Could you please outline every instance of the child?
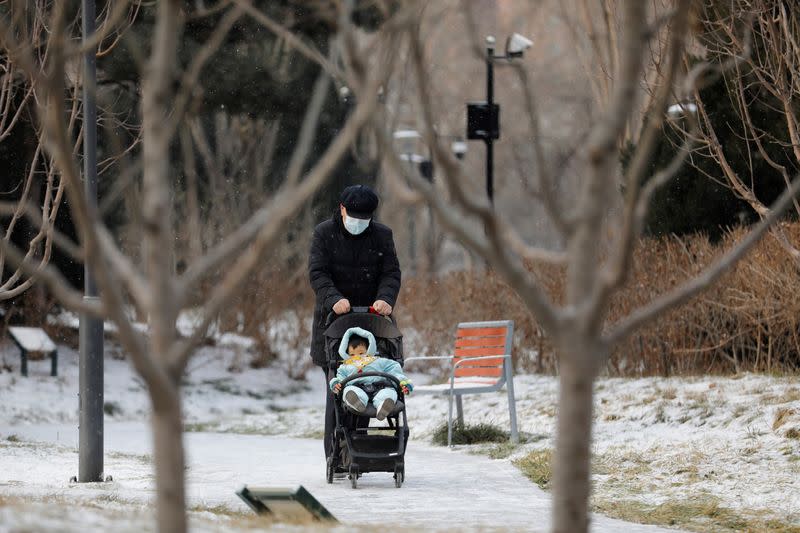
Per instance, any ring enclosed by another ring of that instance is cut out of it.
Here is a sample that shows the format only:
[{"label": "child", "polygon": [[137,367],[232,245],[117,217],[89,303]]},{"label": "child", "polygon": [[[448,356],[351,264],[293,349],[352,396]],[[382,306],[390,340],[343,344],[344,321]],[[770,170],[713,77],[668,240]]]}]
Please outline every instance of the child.
[{"label": "child", "polygon": [[[396,361],[377,356],[375,338],[370,332],[358,327],[354,327],[347,330],[340,344],[338,353],[343,360],[337,371],[337,376],[330,381],[330,389],[337,394],[341,391],[341,381],[353,374],[367,372],[385,372],[397,377],[404,394],[409,394],[413,389],[412,384],[403,373],[400,365]],[[393,386],[385,379],[377,376],[370,376],[350,381],[344,389],[343,401],[356,412],[364,412],[370,397],[364,389],[377,389],[371,401],[377,411],[377,420],[384,420],[393,409],[397,400],[397,393]]]}]

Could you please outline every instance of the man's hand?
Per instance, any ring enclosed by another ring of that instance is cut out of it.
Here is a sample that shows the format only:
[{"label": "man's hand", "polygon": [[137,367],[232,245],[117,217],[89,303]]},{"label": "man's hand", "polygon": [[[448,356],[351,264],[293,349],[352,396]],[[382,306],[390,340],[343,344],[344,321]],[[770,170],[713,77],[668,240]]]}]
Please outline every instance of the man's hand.
[{"label": "man's hand", "polygon": [[349,300],[345,298],[341,298],[333,307],[332,310],[338,315],[346,313],[350,311],[351,307]]},{"label": "man's hand", "polygon": [[382,300],[376,300],[372,306],[376,312],[382,315],[390,315],[393,309],[391,305],[386,302]]},{"label": "man's hand", "polygon": [[333,389],[332,389],[335,394],[338,394],[341,390],[342,386],[341,383],[336,383],[333,387]]}]

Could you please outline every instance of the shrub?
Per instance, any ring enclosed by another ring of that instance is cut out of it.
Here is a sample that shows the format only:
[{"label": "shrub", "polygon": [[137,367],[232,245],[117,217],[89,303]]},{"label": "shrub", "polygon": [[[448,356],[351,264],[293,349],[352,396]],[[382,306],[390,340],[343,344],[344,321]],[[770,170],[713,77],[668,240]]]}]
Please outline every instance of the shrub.
[{"label": "shrub", "polygon": [[[456,422],[453,426],[452,439],[452,443],[458,445],[465,445],[492,442],[505,442],[509,440],[509,434],[493,424],[482,423],[474,425],[461,425]],[[442,446],[447,446],[448,426],[446,422],[436,429],[432,438],[433,443]]]},{"label": "shrub", "polygon": [[[795,372],[800,370],[800,299],[795,297],[800,288],[797,263],[788,256],[777,238],[768,238],[760,242],[750,254],[709,290],[639,331],[614,349],[606,368],[607,374],[623,376],[757,372]],[[402,325],[414,327],[424,340],[424,347],[431,354],[450,353],[456,324],[461,321],[513,319],[515,323],[514,365],[523,371],[556,372],[557,364],[552,345],[518,296],[494,272],[454,272],[437,278],[417,278],[404,281],[399,310]],[[697,274],[746,235],[744,228],[728,232],[717,246],[701,235],[642,239],[637,247],[628,283],[612,300],[607,317],[608,323],[613,323]],[[564,269],[550,265],[527,264],[529,268],[554,301],[561,302],[564,291]],[[778,229],[791,242],[800,242],[800,223],[783,223]]]}]

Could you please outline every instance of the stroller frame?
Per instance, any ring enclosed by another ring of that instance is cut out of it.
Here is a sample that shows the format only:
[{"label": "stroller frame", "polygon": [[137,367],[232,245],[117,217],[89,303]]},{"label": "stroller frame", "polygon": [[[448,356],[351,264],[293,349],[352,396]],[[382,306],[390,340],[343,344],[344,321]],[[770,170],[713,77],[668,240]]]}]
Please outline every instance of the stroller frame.
[{"label": "stroller frame", "polygon": [[[364,372],[347,377],[341,383],[342,387],[339,394],[329,393],[334,395],[333,400],[336,422],[332,437],[331,456],[327,459],[326,470],[327,483],[333,483],[335,473],[347,473],[353,489],[357,488],[357,480],[365,472],[392,472],[396,488],[401,487],[404,480],[404,456],[409,433],[403,394],[399,380],[391,374],[380,372]],[[327,327],[324,333],[326,339],[325,346],[330,378],[334,375],[341,360],[338,354],[338,342],[347,328],[357,326],[372,331],[378,342],[382,356],[396,360],[402,365],[402,337],[393,320],[367,312],[367,308],[356,307],[351,314],[328,316]],[[364,416],[354,412],[344,405],[341,393],[350,381],[369,376],[382,377],[397,391],[398,399],[393,410],[386,418],[387,426],[369,426],[375,414],[375,408],[369,404]]]}]

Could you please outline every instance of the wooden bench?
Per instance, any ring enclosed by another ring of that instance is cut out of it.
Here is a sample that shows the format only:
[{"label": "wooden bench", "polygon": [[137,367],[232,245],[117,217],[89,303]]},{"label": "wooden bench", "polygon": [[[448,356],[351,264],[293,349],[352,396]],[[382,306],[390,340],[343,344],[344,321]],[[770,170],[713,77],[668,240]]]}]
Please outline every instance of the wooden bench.
[{"label": "wooden bench", "polygon": [[57,376],[57,349],[55,344],[49,337],[43,329],[35,327],[28,327],[12,326],[8,328],[8,332],[12,340],[19,348],[21,352],[21,374],[28,377],[28,360],[43,358],[49,355],[51,359],[51,376]]},{"label": "wooden bench", "polygon": [[448,383],[415,386],[413,392],[417,394],[443,394],[448,396],[449,403],[448,414],[448,446],[452,446],[453,416],[453,404],[455,400],[458,423],[463,427],[463,416],[462,395],[472,394],[491,393],[501,390],[505,386],[507,390],[511,433],[511,439],[515,444],[519,439],[517,426],[513,380],[512,348],[514,323],[510,320],[502,321],[468,322],[458,324],[453,356],[422,356],[405,358],[406,363],[416,360],[448,360],[450,364],[450,378]]}]

